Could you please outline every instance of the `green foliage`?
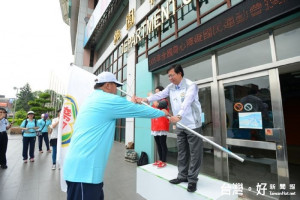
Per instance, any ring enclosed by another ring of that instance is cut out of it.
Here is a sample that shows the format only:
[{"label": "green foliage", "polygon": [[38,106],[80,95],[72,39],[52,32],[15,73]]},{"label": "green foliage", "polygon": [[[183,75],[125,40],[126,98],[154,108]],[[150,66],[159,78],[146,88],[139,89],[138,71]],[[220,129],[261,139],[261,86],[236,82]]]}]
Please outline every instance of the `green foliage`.
[{"label": "green foliage", "polygon": [[63,96],[59,94],[52,90],[45,90],[45,92],[40,91],[36,91],[32,92],[29,84],[27,82],[24,87],[20,88],[17,95],[16,105],[15,122],[16,122],[14,125],[18,124],[19,126],[23,120],[27,118],[27,113],[30,109],[31,110],[35,112],[35,117],[38,119],[42,113],[49,113],[49,116],[56,116],[57,114],[57,110],[61,108],[63,103]]},{"label": "green foliage", "polygon": [[40,92],[39,91],[37,98],[35,100],[27,102],[31,107],[32,105],[31,110],[35,112],[35,116],[38,117],[43,113],[47,113],[52,111],[55,109],[51,107],[46,107],[46,104],[51,102],[50,97],[51,99],[51,95],[49,93],[45,92],[46,93]]},{"label": "green foliage", "polygon": [[41,105],[39,104],[41,103],[37,102],[37,100],[33,101],[29,101],[28,104],[31,106],[37,106],[37,107]]},{"label": "green foliage", "polygon": [[23,109],[20,110],[15,113],[15,118],[25,119],[27,116],[27,112]]},{"label": "green foliage", "polygon": [[[22,125],[20,124],[27,118],[15,118],[14,121],[13,126],[12,124],[13,127],[18,126]],[[13,119],[11,118],[8,119],[9,123],[12,123]]]},{"label": "green foliage", "polygon": [[[21,124],[26,118],[15,118],[14,121],[13,126],[20,126]],[[9,119],[10,124],[12,121],[12,119]]]},{"label": "green foliage", "polygon": [[43,91],[34,91],[33,94],[34,98],[38,98],[39,96],[42,92]]},{"label": "green foliage", "polygon": [[46,93],[42,93],[38,96],[42,99],[49,99],[51,97],[50,93],[44,92]]},{"label": "green foliage", "polygon": [[40,107],[42,106],[38,107],[32,107],[31,110],[34,111],[36,116],[38,116],[43,113],[46,113],[47,112],[47,108],[45,107]]},{"label": "green foliage", "polygon": [[28,102],[34,100],[34,97],[32,92],[31,91],[30,85],[27,82],[24,87],[20,88],[20,90],[18,94],[17,95],[16,107],[16,111],[23,109],[26,111],[29,111],[30,109],[30,104],[29,106]]}]

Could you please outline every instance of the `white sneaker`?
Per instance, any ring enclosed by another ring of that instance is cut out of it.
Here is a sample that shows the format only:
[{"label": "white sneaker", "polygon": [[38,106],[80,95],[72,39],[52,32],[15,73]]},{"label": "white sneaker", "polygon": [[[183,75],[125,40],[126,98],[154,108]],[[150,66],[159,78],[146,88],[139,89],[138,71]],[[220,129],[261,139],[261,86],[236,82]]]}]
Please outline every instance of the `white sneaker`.
[{"label": "white sneaker", "polygon": [[56,169],[56,165],[53,165],[52,168],[52,170],[55,170]]}]

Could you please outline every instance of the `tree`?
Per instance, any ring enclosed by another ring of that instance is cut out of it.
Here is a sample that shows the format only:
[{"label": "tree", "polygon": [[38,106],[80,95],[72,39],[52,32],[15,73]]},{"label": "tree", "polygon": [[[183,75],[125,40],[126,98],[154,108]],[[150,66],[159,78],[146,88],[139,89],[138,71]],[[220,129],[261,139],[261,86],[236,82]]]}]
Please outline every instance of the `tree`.
[{"label": "tree", "polygon": [[28,111],[30,110],[30,105],[28,105],[28,102],[34,100],[34,97],[29,84],[27,82],[24,87],[20,88],[20,92],[17,94],[17,98],[18,98],[16,102],[16,111],[23,109],[27,112]]},{"label": "tree", "polygon": [[[34,91],[33,94],[34,98],[39,98],[39,95],[44,92],[40,91]],[[46,91],[45,90],[45,92],[46,92]]]},{"label": "tree", "polygon": [[51,103],[50,97],[52,96],[49,93],[45,92],[46,93],[40,92],[42,93],[39,93],[37,98],[35,100],[31,101],[30,101],[27,103],[31,106],[31,110],[35,112],[35,116],[39,116],[43,113],[51,112],[55,109],[51,107],[47,107],[46,108],[47,104]]},{"label": "tree", "polygon": [[27,115],[27,112],[23,109],[20,110],[15,113],[15,117],[18,118],[22,119],[26,119]]}]

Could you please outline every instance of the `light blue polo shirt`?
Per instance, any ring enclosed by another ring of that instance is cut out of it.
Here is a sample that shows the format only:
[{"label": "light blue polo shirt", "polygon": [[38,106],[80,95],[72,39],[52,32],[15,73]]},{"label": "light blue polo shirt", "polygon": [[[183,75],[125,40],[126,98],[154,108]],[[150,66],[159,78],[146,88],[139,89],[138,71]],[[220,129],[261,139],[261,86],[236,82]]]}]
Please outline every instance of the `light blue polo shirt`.
[{"label": "light blue polo shirt", "polygon": [[44,132],[48,132],[48,126],[51,125],[51,120],[47,119],[45,124],[45,120],[43,119],[39,119],[38,122],[38,126],[40,127],[39,131]]},{"label": "light blue polo shirt", "polygon": [[[31,122],[29,119],[28,119],[24,120],[21,124],[20,127],[24,128],[33,128],[35,127],[35,120],[34,118]],[[36,133],[35,129],[30,129],[28,130],[27,130],[24,132],[23,137],[36,137]],[[25,122],[26,120],[29,122],[27,123],[26,127],[25,126]]]},{"label": "light blue polo shirt", "polygon": [[81,107],[80,109],[75,123],[74,130],[69,149],[65,158],[63,167],[64,173],[64,179],[68,181],[75,182],[91,183],[96,184],[103,182],[104,173],[112,146],[114,138],[116,119],[123,118],[137,117],[150,118],[155,118],[164,116],[164,112],[144,105],[136,104],[126,100],[126,99],[116,95],[104,92],[101,90],[95,90],[87,99]]}]

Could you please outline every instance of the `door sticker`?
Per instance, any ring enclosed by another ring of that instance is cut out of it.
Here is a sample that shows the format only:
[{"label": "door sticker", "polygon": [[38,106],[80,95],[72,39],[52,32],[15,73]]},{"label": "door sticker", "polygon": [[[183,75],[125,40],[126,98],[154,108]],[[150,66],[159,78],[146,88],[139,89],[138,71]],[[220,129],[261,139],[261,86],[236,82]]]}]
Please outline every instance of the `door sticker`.
[{"label": "door sticker", "polygon": [[234,110],[238,112],[243,110],[243,104],[239,102],[237,103],[235,103],[234,106]]},{"label": "door sticker", "polygon": [[262,121],[262,117],[261,112],[245,112],[243,113],[238,113],[239,119],[239,128],[254,129],[263,129]]},{"label": "door sticker", "polygon": [[244,109],[247,111],[251,111],[253,108],[253,107],[251,103],[247,103],[244,105]]},{"label": "door sticker", "polygon": [[265,135],[272,136],[273,136],[273,130],[271,129],[265,129]]}]

